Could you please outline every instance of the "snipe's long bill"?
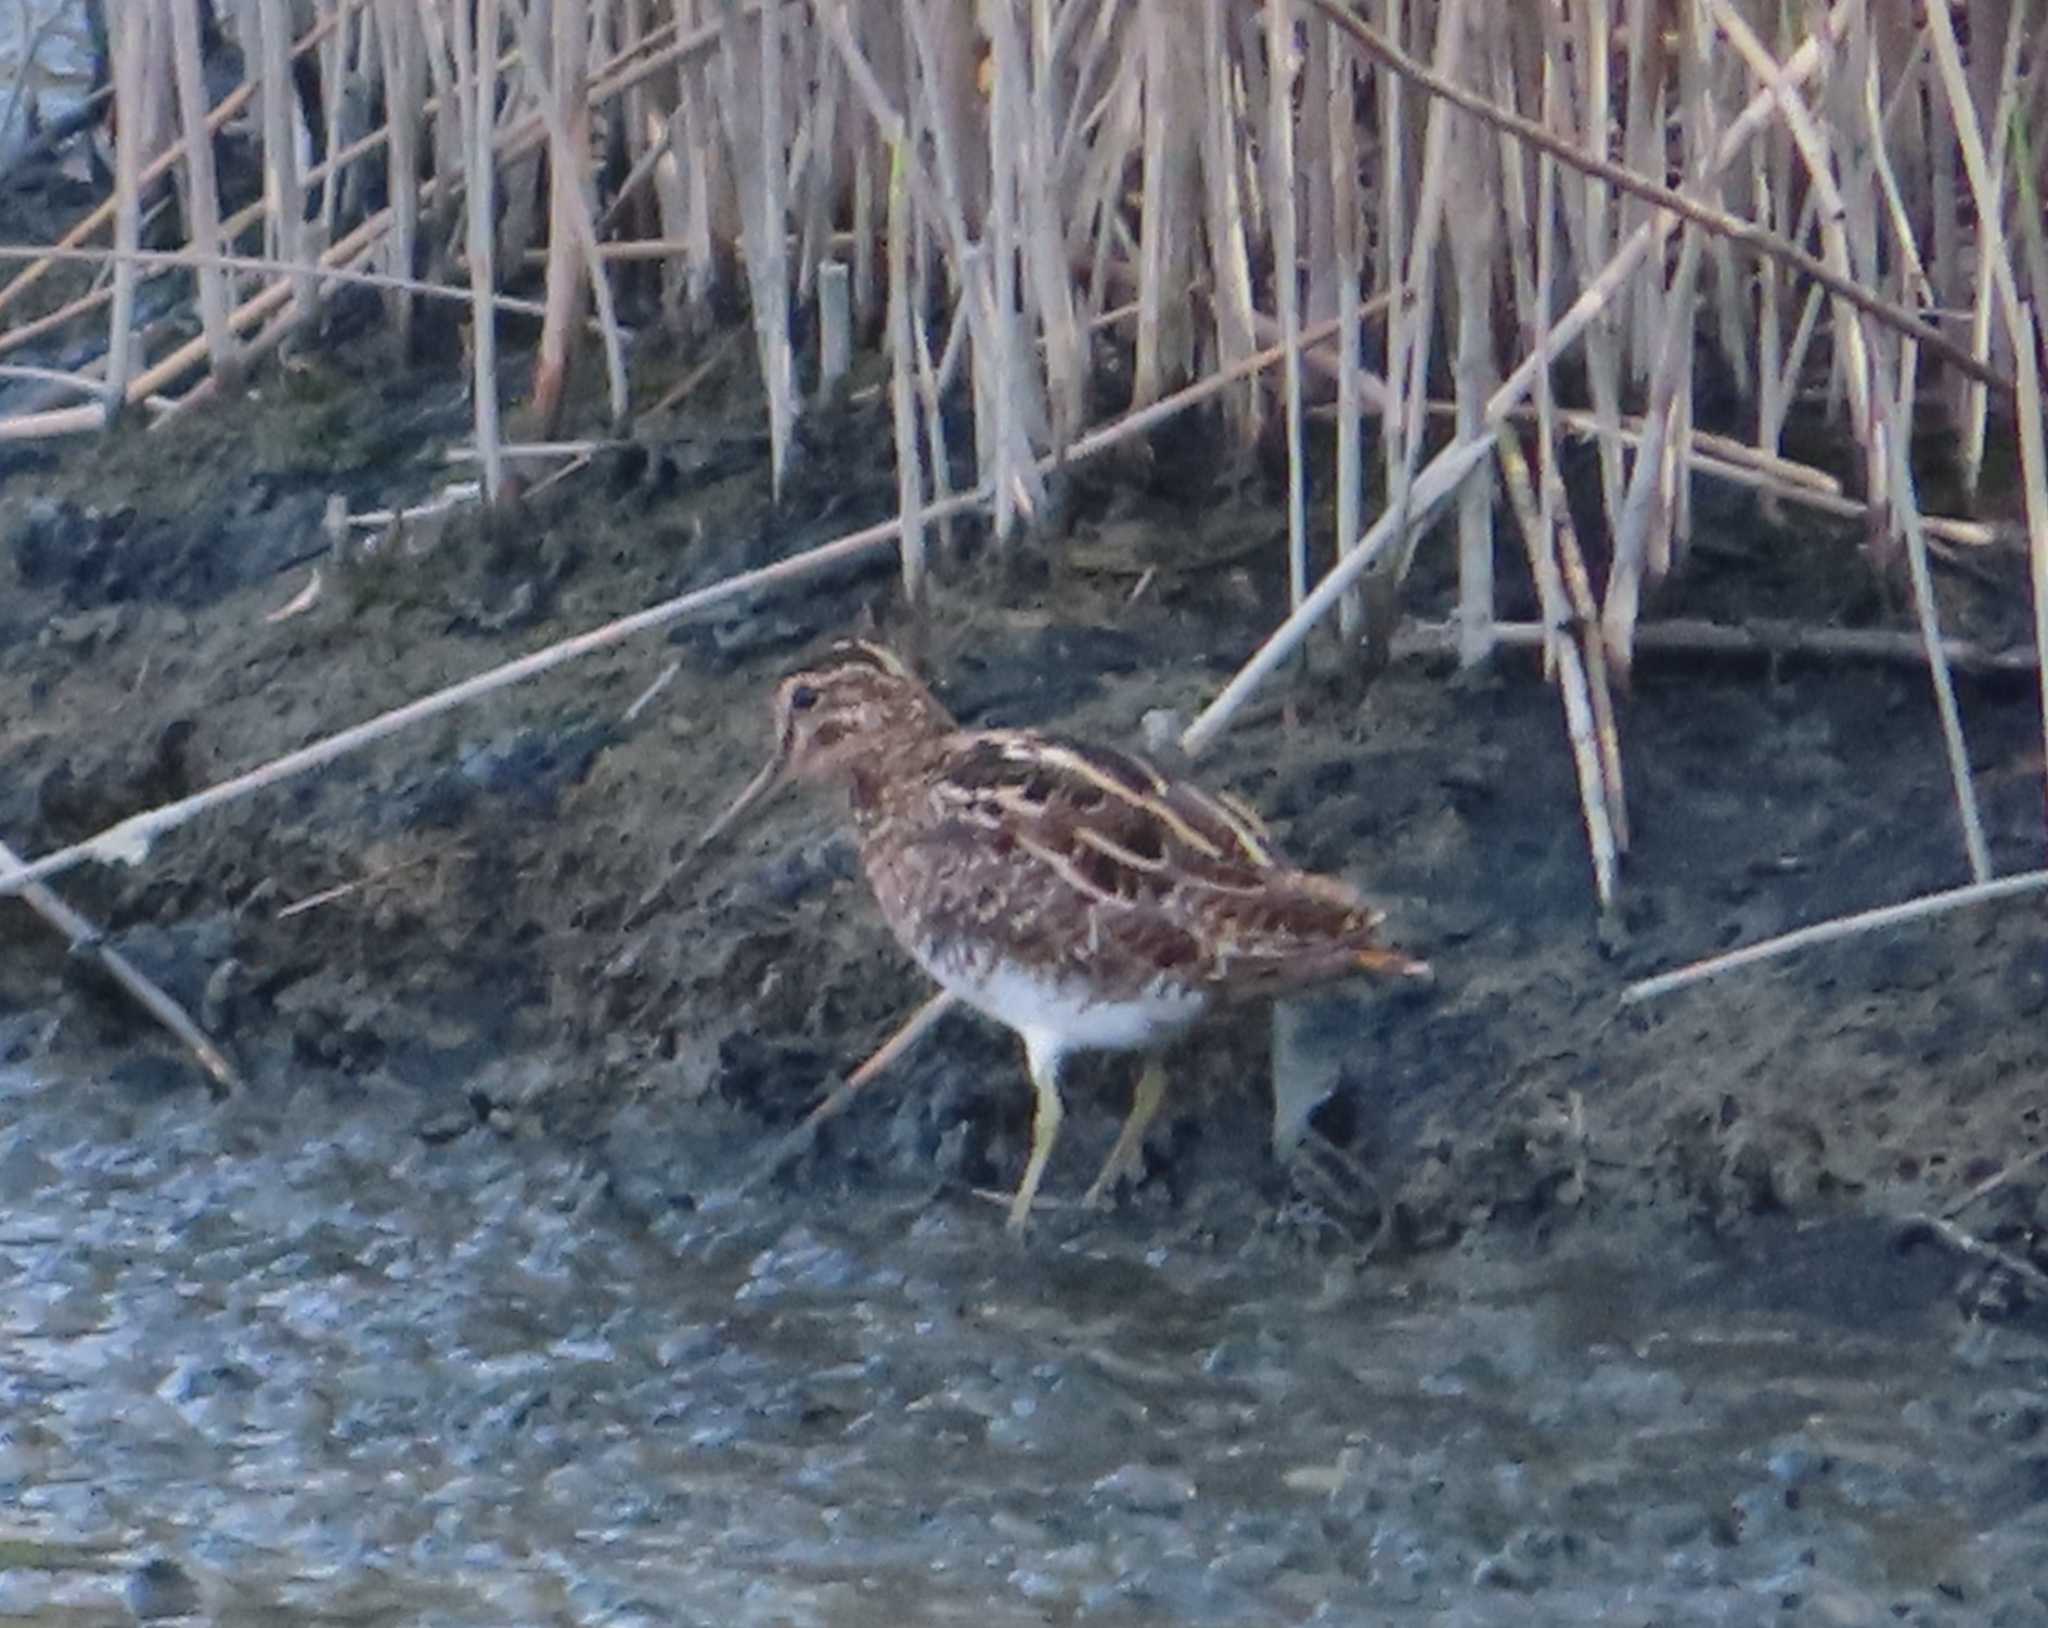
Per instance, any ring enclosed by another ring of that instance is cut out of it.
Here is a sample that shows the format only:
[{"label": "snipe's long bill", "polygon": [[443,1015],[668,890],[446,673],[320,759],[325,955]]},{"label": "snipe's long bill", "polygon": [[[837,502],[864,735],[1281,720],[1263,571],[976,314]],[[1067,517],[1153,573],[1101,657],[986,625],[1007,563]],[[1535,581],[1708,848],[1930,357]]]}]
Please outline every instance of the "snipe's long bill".
[{"label": "snipe's long bill", "polygon": [[[775,748],[770,760],[698,841],[701,849],[790,780],[844,786],[865,873],[881,912],[899,942],[940,985],[1020,1036],[1037,1099],[1031,1153],[1007,1217],[1012,1231],[1023,1230],[1061,1127],[1061,1065],[1077,1049],[1156,1051],[1221,1000],[1275,994],[1361,972],[1399,978],[1428,977],[1429,967],[1379,942],[1380,915],[1347,882],[1287,865],[1256,816],[1233,798],[1212,796],[1128,754],[1029,730],[964,730],[895,654],[873,643],[843,642],[781,681],[774,694]],[[1164,1076],[1154,1054],[1139,1081],[1128,1118],[1084,1202],[1096,1205],[1139,1160],[1145,1133],[1164,1092]]]}]

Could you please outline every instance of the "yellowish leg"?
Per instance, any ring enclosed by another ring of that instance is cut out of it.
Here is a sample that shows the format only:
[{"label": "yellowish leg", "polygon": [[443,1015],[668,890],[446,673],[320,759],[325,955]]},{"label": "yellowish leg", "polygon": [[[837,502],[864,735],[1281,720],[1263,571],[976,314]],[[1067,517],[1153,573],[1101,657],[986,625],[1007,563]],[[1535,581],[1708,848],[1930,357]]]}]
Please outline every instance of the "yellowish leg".
[{"label": "yellowish leg", "polygon": [[1134,1089],[1132,1105],[1114,1145],[1094,1182],[1083,1197],[1083,1205],[1092,1208],[1100,1206],[1118,1179],[1128,1171],[1135,1171],[1138,1166],[1145,1135],[1162,1102],[1167,1082],[1163,1061],[1155,1055],[1149,1058]]},{"label": "yellowish leg", "polygon": [[1029,1070],[1036,1094],[1032,1149],[1022,1180],[1011,1203],[1006,1226],[1013,1235],[1021,1235],[1026,1228],[1032,1205],[1064,1119],[1064,1110],[1058,1083],[1060,1057],[1056,1051],[1044,1050],[1027,1042]]}]

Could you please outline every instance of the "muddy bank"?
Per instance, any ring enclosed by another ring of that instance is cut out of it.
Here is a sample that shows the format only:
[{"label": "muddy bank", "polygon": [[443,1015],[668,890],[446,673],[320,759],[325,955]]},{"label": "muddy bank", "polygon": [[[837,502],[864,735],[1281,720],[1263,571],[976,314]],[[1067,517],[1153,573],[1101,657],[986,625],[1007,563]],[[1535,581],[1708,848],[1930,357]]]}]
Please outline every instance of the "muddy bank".
[{"label": "muddy bank", "polygon": [[[1302,862],[1347,874],[1388,907],[1392,933],[1438,966],[1434,993],[1397,1001],[1364,989],[1319,1006],[1310,1044],[1339,1087],[1316,1116],[1310,1157],[1284,1168],[1266,1150],[1268,1025],[1256,1012],[1214,1024],[1177,1060],[1175,1093],[1118,1225],[1134,1239],[1235,1241],[1272,1231],[1326,1245],[1432,1248],[1485,1229],[1591,1224],[1615,1235],[1940,1209],[2048,1139],[2038,1095],[2048,970],[2036,907],[2023,903],[1850,944],[1623,1014],[1615,998],[1628,979],[1802,922],[1962,880],[1962,855],[1925,680],[1911,671],[1787,663],[1774,672],[1646,662],[1623,723],[1636,834],[1620,920],[1597,922],[1556,701],[1523,660],[1475,679],[1399,664],[1358,697],[1320,686],[1227,739],[1202,772],[1258,805]],[[889,566],[878,561],[597,657],[201,820],[131,872],[79,872],[64,887],[232,1046],[262,1093],[313,1080],[337,1093],[402,1086],[419,1135],[536,1134],[597,1146],[628,1109],[647,1129],[616,1174],[620,1196],[651,1209],[696,1203],[766,1131],[788,1125],[923,997],[918,977],[873,917],[828,806],[792,797],[698,870],[686,842],[765,752],[765,691],[782,665],[833,632],[894,618]],[[783,510],[765,502],[765,447],[744,389],[729,373],[510,520],[326,555],[318,518],[334,492],[358,510],[420,502],[446,480],[468,407],[443,367],[404,371],[344,312],[341,337],[186,424],[47,454],[0,487],[0,832],[35,854],[573,630],[836,535],[893,507],[873,405],[816,414]],[[996,559],[972,537],[941,587],[924,659],[947,703],[969,723],[1039,723],[1132,745],[1149,710],[1197,708],[1273,622],[1284,590],[1271,493],[1197,444],[1072,486],[1070,556]],[[1007,1037],[955,1017],[840,1121],[788,1180],[833,1206],[1009,1183],[1022,1160],[1030,1100]],[[57,942],[8,902],[0,978],[8,1057],[50,1073],[111,1070],[169,1092],[197,1079],[179,1052],[74,973]],[[1786,533],[1730,513],[1676,588],[1690,614],[1877,618],[1848,539]],[[1964,694],[1991,845],[2002,869],[2039,864],[2044,834],[2033,708],[2023,687],[1975,684]],[[1122,1111],[1128,1068],[1108,1063],[1083,1074],[1052,1194],[1080,1186]],[[1968,1219],[2022,1255],[2040,1245],[2044,1186],[2022,1172]],[[1958,577],[1959,616],[2008,617],[2006,597]],[[276,619],[318,569],[318,602]],[[643,711],[628,709],[670,665],[676,677]]]}]

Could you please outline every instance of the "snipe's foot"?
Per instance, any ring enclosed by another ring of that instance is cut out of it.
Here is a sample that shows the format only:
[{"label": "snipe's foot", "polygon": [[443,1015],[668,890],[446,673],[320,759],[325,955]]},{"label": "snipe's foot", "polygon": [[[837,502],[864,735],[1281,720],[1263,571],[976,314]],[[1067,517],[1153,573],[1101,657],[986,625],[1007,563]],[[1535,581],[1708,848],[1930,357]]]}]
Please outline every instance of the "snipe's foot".
[{"label": "snipe's foot", "polygon": [[1162,1102],[1166,1086],[1164,1066],[1159,1058],[1153,1056],[1148,1061],[1135,1087],[1131,1108],[1115,1142],[1097,1177],[1083,1196],[1082,1204],[1089,1209],[1103,1208],[1116,1184],[1126,1175],[1136,1176],[1141,1170],[1144,1138]]}]

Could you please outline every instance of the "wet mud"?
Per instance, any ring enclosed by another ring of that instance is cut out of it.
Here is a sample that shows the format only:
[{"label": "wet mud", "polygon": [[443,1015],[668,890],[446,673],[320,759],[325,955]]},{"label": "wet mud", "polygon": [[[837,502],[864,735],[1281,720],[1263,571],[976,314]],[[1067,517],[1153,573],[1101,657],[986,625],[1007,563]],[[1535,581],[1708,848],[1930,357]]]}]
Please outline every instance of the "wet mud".
[{"label": "wet mud", "polygon": [[[828,799],[791,795],[702,859],[690,842],[767,753],[767,690],[785,664],[848,629],[907,638],[884,560],[625,644],[197,820],[131,870],[81,869],[59,886],[229,1047],[251,1084],[215,1108],[198,1069],[13,900],[0,900],[0,1166],[16,1401],[54,1412],[0,1451],[42,1549],[0,1561],[0,1615],[200,1591],[223,1618],[295,1597],[313,1614],[452,1620],[938,1621],[970,1609],[1006,1620],[1585,1621],[1604,1602],[1648,1621],[2038,1621],[2048,1372],[2022,1266],[2048,1266],[2042,1077],[2048,956],[2037,903],[2022,901],[1848,942],[1624,1010],[1628,981],[1795,925],[1966,880],[1963,847],[1924,674],[1844,663],[1642,664],[1622,721],[1635,836],[1618,913],[1596,912],[1559,703],[1526,657],[1465,677],[1419,659],[1263,704],[1198,770],[1262,810],[1291,858],[1350,877],[1438,974],[1428,991],[1340,990],[1282,1013],[1229,1012],[1181,1047],[1141,1177],[1106,1215],[1074,1209],[1128,1102],[1128,1059],[1078,1068],[1047,1206],[1020,1252],[977,1191],[1015,1183],[1032,1099],[1011,1037],[952,1015],[783,1169],[737,1196],[765,1152],[928,993],[876,918]],[[426,501],[469,420],[453,369],[404,366],[344,310],[338,337],[184,423],[14,460],[0,486],[0,837],[33,856],[607,617],[791,554],[893,510],[885,421],[872,397],[815,412],[785,502],[773,506],[740,352],[663,419],[509,517],[326,549],[321,514]],[[967,723],[1041,725],[1145,750],[1147,714],[1199,709],[1284,610],[1278,510],[1261,467],[1163,443],[1146,462],[1072,476],[1059,543],[955,538],[919,642],[941,698]],[[1870,623],[1890,615],[1853,538],[1716,515],[1669,596],[1690,614]],[[2001,870],[2042,863],[2038,704],[2023,686],[1966,680],[1962,698],[1991,851]],[[2021,608],[1996,561],[1945,583],[1960,625],[1996,632]],[[1297,1150],[1274,1153],[1274,1068],[1321,1079]],[[97,1502],[66,1492],[111,1455],[127,1466]],[[406,1505],[346,1518],[382,1475]],[[1417,608],[1446,603],[1425,549]]]}]

